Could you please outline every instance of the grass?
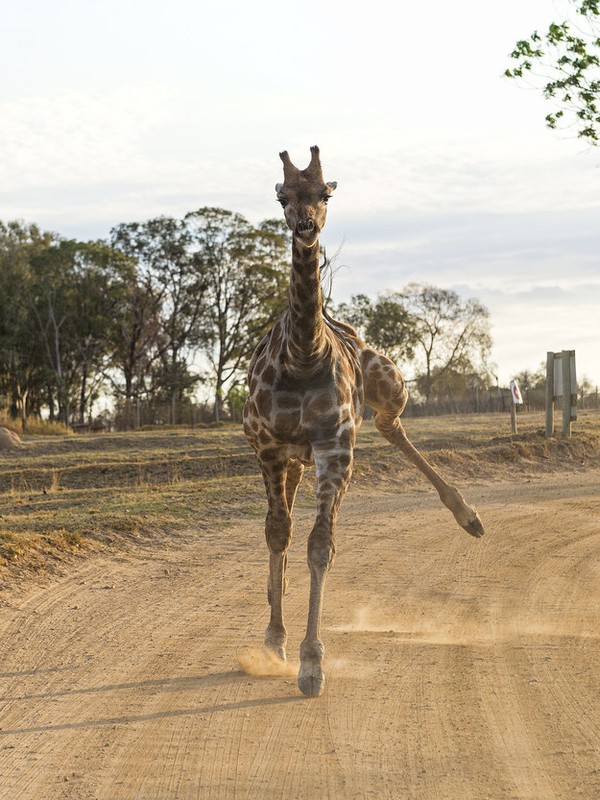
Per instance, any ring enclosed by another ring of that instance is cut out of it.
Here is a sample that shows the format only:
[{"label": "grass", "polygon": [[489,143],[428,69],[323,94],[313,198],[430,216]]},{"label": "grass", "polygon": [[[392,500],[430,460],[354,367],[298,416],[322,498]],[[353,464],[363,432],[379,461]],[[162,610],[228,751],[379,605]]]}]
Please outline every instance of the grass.
[{"label": "grass", "polygon": [[[266,508],[263,485],[256,462],[238,425],[204,429],[148,430],[133,433],[23,436],[24,449],[0,452],[0,583],[26,572],[45,570],[79,553],[102,548],[121,548],[133,543],[150,545],[193,529],[196,535],[207,535],[215,525],[227,525],[244,517],[262,518]],[[432,461],[453,477],[476,480],[508,476],[507,465],[519,465],[522,470],[582,469],[600,462],[600,413],[584,412],[573,426],[572,440],[544,439],[542,431],[543,415],[519,415],[519,435],[511,436],[509,414],[406,419],[405,426],[409,437]],[[420,481],[418,474],[383,439],[368,420],[358,436],[353,482],[364,489],[392,489]],[[299,503],[312,503],[313,478],[309,472]]]},{"label": "grass", "polygon": [[[27,430],[24,432],[30,434],[53,435],[57,435],[61,436],[68,435],[72,435],[72,430],[67,426],[59,422],[51,422],[38,418],[31,417],[27,419]],[[23,428],[21,420],[12,418],[6,411],[0,411],[0,426],[7,428],[19,435],[23,434]]]}]

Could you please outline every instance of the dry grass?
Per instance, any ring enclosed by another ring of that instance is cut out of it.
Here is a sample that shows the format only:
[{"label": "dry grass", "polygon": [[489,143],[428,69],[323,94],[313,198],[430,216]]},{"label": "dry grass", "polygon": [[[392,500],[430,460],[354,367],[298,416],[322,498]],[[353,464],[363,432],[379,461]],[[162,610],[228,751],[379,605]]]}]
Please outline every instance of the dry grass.
[{"label": "dry grass", "polygon": [[[262,517],[265,508],[264,489],[254,458],[238,425],[213,429],[148,431],[134,433],[24,436],[24,449],[0,453],[0,582],[26,571],[48,569],[77,553],[104,547],[126,547],[130,543],[155,545],[166,536],[179,536],[192,530],[200,534],[244,516]],[[544,423],[542,415],[519,415],[519,435],[511,436],[509,414],[409,419],[404,423],[410,439],[447,473],[465,480],[482,480],[518,474],[567,468],[579,470],[600,462],[600,413],[587,412],[574,424],[572,440],[544,439],[541,429]],[[358,438],[353,482],[360,488],[396,489],[421,479],[381,437],[370,422],[365,422]],[[312,478],[309,472],[299,503],[311,503]]]},{"label": "dry grass", "polygon": [[[60,422],[51,422],[38,418],[30,417],[27,421],[27,429],[25,432],[32,435],[56,435],[60,436],[73,435],[72,429]],[[4,411],[0,411],[0,426],[6,427],[19,435],[24,433],[22,424],[20,420],[14,419]]]}]

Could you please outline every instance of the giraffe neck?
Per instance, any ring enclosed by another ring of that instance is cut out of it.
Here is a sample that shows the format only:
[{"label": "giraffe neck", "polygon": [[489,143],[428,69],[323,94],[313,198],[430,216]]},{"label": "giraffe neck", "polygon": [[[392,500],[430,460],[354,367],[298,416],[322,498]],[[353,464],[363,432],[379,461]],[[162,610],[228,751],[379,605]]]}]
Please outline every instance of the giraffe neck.
[{"label": "giraffe neck", "polygon": [[318,363],[318,356],[325,350],[327,341],[322,313],[323,302],[320,276],[319,257],[320,253],[318,241],[312,248],[305,247],[293,238],[292,249],[292,265],[290,281],[289,302],[290,327],[288,334],[288,350],[292,363],[300,369],[309,369]]}]

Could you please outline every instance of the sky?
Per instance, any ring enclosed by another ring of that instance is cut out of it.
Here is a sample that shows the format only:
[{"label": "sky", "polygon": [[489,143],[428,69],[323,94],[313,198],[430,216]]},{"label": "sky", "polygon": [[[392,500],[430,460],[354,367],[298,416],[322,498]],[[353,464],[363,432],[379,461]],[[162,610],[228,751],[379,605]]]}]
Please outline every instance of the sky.
[{"label": "sky", "polygon": [[537,370],[551,350],[576,349],[577,375],[600,385],[600,148],[591,148],[570,132],[549,132],[543,118],[551,109],[538,91],[502,78],[514,42],[566,16],[568,0],[507,0],[495,6],[476,0],[415,2],[307,0],[300,4],[269,0],[204,2],[192,0],[21,0],[3,6],[0,70],[0,220],[19,219],[79,240],[106,238],[114,225],[163,215],[178,216],[204,206],[218,206],[241,213],[254,223],[281,214],[273,187],[283,177],[278,152],[286,148],[299,169],[308,164],[311,144],[319,144],[325,179],[338,181],[322,236],[328,255],[337,254],[333,301],[401,289],[410,282],[434,284],[480,300],[490,310],[493,370],[502,386],[523,369]]}]

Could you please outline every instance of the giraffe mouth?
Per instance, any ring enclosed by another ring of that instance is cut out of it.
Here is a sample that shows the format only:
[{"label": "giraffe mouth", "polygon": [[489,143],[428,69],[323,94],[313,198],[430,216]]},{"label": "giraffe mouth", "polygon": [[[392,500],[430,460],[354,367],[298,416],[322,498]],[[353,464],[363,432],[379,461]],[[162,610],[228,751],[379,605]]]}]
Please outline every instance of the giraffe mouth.
[{"label": "giraffe mouth", "polygon": [[314,242],[319,232],[318,228],[312,219],[298,222],[296,227],[295,234],[299,239],[305,242]]},{"label": "giraffe mouth", "polygon": [[298,221],[296,228],[297,232],[301,233],[309,231],[312,232],[315,228],[315,224],[313,220],[309,218],[310,219]]}]

